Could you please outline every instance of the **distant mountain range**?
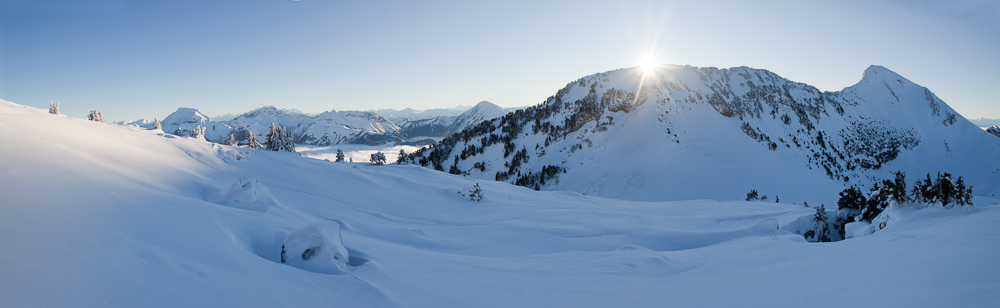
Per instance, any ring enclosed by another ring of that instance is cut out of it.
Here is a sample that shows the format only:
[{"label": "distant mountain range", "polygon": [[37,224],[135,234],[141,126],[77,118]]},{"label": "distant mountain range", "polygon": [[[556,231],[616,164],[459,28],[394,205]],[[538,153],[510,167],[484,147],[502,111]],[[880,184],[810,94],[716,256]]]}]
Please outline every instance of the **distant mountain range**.
[{"label": "distant mountain range", "polygon": [[980,127],[1000,126],[1000,119],[994,119],[981,117],[979,118],[973,119],[969,119],[972,123]]},{"label": "distant mountain range", "polygon": [[[272,123],[291,129],[296,143],[323,146],[337,144],[363,144],[372,145],[395,144],[427,144],[462,130],[468,126],[485,120],[495,118],[517,108],[505,109],[484,100],[473,107],[459,107],[447,109],[435,109],[419,111],[411,109],[397,110],[386,109],[375,111],[329,111],[316,115],[309,115],[296,110],[278,109],[272,106],[266,106],[235,116],[227,115],[225,120],[215,120],[193,108],[181,108],[161,120],[163,131],[177,135],[188,135],[196,127],[204,127],[206,140],[224,144],[232,133],[240,144],[245,144],[252,132],[262,143]],[[149,128],[153,125],[151,121],[142,120],[118,123]]]},{"label": "distant mountain range", "polygon": [[636,200],[741,199],[750,189],[791,202],[824,195],[835,201],[837,192],[847,186],[858,185],[867,189],[873,182],[890,177],[892,172],[905,171],[911,181],[947,171],[973,185],[977,195],[995,196],[1000,193],[1000,140],[969,122],[930,91],[881,66],[870,66],[859,83],[838,92],[823,92],[805,84],[790,81],[766,70],[739,67],[726,69],[667,66],[647,75],[639,69],[622,69],[588,76],[568,84],[544,103],[472,126],[410,156],[412,163],[473,178],[502,181],[536,189],[572,191],[584,194]]}]

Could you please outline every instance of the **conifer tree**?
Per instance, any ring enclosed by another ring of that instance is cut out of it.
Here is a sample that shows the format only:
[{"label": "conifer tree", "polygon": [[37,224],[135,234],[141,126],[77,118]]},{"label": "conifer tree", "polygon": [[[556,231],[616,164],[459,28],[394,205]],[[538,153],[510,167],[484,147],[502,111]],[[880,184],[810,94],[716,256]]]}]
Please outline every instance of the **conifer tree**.
[{"label": "conifer tree", "polygon": [[477,202],[483,201],[482,200],[483,196],[482,194],[482,190],[479,184],[477,182],[469,193],[470,200]]},{"label": "conifer tree", "polygon": [[266,150],[275,151],[279,151],[282,147],[282,143],[283,135],[279,128],[272,122],[264,144]]},{"label": "conifer tree", "polygon": [[262,148],[263,147],[257,140],[254,133],[253,132],[248,130],[249,134],[247,146],[251,149],[253,149],[257,150]]},{"label": "conifer tree", "polygon": [[283,127],[279,127],[279,131],[283,132],[282,133],[281,144],[281,150],[291,152],[295,152],[293,132],[291,130]]},{"label": "conifer tree", "polygon": [[863,208],[867,205],[867,199],[864,195],[861,190],[853,186],[840,192],[840,197],[837,204],[838,206],[838,210],[842,211],[844,218],[851,222],[856,220],[854,217],[858,216]]},{"label": "conifer tree", "polygon": [[384,153],[383,153],[379,151],[379,152],[372,154],[371,153],[370,163],[374,165],[384,165],[386,161],[386,159]]},{"label": "conifer tree", "polygon": [[344,162],[345,160],[345,156],[344,152],[340,149],[338,149],[336,154],[336,158],[335,162]]},{"label": "conifer tree", "polygon": [[909,202],[909,199],[907,195],[907,186],[905,177],[905,173],[898,171],[894,174],[895,178],[892,184],[891,196],[894,201],[898,204],[905,204]]},{"label": "conifer tree", "polygon": [[234,133],[231,132],[228,136],[227,144],[231,146],[236,146],[238,143],[235,137]]},{"label": "conifer tree", "polygon": [[939,175],[935,185],[937,190],[939,194],[939,198],[941,202],[943,207],[951,207],[949,206],[954,200],[955,192],[955,188],[951,178],[951,174],[946,172],[943,176],[939,172]]},{"label": "conifer tree", "polygon": [[160,121],[156,118],[154,118],[153,125],[152,129],[155,130],[161,130],[162,132],[162,125]]},{"label": "conifer tree", "polygon": [[396,163],[397,164],[402,165],[407,163],[407,155],[403,149],[400,149]]},{"label": "conifer tree", "polygon": [[825,207],[821,203],[821,206],[817,208],[813,218],[814,222],[814,228],[815,232],[814,234],[813,241],[818,242],[831,242],[830,234],[830,230],[826,213]]},{"label": "conifer tree", "polygon": [[53,103],[51,100],[50,103],[49,114],[59,115],[60,111],[59,110],[59,102]]},{"label": "conifer tree", "polygon": [[198,139],[205,139],[205,127],[201,127],[200,125],[191,130],[189,136]]},{"label": "conifer tree", "polygon": [[93,121],[99,122],[103,122],[103,118],[100,110],[91,110],[89,115],[88,116],[88,120]]}]

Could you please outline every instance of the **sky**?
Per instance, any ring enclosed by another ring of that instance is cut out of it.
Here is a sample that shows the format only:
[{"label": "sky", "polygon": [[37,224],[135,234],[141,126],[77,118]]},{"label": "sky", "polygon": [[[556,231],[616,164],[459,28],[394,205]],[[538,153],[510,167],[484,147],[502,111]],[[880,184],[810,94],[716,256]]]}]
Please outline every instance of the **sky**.
[{"label": "sky", "polygon": [[115,0],[58,1],[0,0],[0,99],[47,109],[49,101],[60,101],[63,114],[84,118],[91,109],[101,109],[106,120],[161,119],[180,107],[197,108],[209,115],[244,112],[266,105],[315,113],[332,110],[423,109],[471,106],[484,99],[504,107],[537,105],[572,81],[591,74],[635,66],[648,54],[659,63],[725,68],[739,66],[766,69],[791,80],[809,84],[825,91],[838,91],[859,81],[868,65],[881,65],[927,88],[967,118],[1000,118],[1000,25],[1000,0],[920,1],[428,1],[208,0],[145,1]]}]

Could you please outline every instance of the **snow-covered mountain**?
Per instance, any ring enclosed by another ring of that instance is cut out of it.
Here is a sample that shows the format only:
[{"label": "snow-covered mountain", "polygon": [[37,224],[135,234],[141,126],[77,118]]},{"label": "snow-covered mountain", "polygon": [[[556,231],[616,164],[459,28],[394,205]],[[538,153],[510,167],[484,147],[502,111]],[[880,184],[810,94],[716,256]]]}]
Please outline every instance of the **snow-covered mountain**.
[{"label": "snow-covered mountain", "polygon": [[[206,140],[224,144],[231,133],[240,142],[245,142],[252,131],[258,140],[263,140],[272,122],[292,130],[296,143],[312,145],[351,144],[363,144],[374,145],[402,143],[408,140],[420,137],[443,137],[465,129],[468,125],[503,115],[504,109],[485,101],[455,116],[440,115],[453,113],[453,109],[437,109],[424,112],[420,112],[409,109],[397,112],[381,111],[329,111],[316,115],[310,115],[294,110],[280,110],[271,106],[267,106],[253,110],[224,121],[214,121],[194,108],[180,108],[162,121],[163,131],[182,136],[189,134],[197,126],[205,127]],[[152,126],[151,122],[127,122],[122,124],[148,128]],[[393,117],[385,117],[380,113],[391,113]]]},{"label": "snow-covered mountain", "polygon": [[741,199],[750,189],[791,202],[816,201],[831,202],[839,191],[849,185],[868,186],[872,181],[889,178],[890,172],[905,171],[911,180],[924,177],[926,173],[949,172],[973,184],[976,195],[1000,195],[1000,142],[962,117],[928,90],[881,66],[869,66],[860,82],[839,92],[822,92],[809,85],[790,81],[768,71],[743,67],[726,69],[667,66],[645,76],[639,69],[622,69],[588,76],[571,83],[542,104],[475,125],[411,156],[414,163],[478,179],[497,180],[540,189],[573,191],[585,194],[636,200]]},{"label": "snow-covered mountain", "polygon": [[[782,199],[782,203],[702,200],[659,202],[637,202],[561,192],[539,192],[494,181],[478,181],[414,166],[333,163],[284,152],[254,151],[156,131],[48,114],[46,110],[0,101],[0,247],[0,307],[272,307],[276,306],[439,307],[653,307],[668,305],[707,307],[774,306],[842,307],[856,302],[871,306],[988,307],[1000,301],[1000,268],[995,264],[1000,251],[1000,209],[995,198],[977,196],[976,206],[967,208],[897,207],[883,230],[836,243],[808,243],[791,229],[811,220],[816,210]],[[476,203],[467,196],[477,186],[484,197]],[[707,185],[702,191],[721,189]]]}]

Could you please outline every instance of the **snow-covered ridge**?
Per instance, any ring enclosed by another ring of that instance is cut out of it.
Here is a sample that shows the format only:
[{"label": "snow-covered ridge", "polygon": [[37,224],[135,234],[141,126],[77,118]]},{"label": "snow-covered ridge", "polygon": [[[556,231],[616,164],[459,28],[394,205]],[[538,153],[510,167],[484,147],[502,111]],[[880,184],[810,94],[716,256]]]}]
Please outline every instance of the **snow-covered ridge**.
[{"label": "snow-covered ridge", "polygon": [[639,69],[623,69],[587,76],[571,83],[540,105],[515,112],[470,128],[412,156],[413,163],[478,179],[498,180],[539,189],[566,190],[609,197],[643,200],[669,200],[699,198],[737,199],[752,189],[799,201],[833,202],[838,191],[849,185],[868,186],[873,179],[887,178],[890,172],[903,171],[914,177],[941,171],[963,176],[974,185],[977,195],[1000,195],[1000,140],[982,132],[928,90],[883,67],[869,66],[858,83],[837,92],[823,92],[811,86],[787,80],[767,70],[739,67],[726,69],[667,66],[644,78]]}]

